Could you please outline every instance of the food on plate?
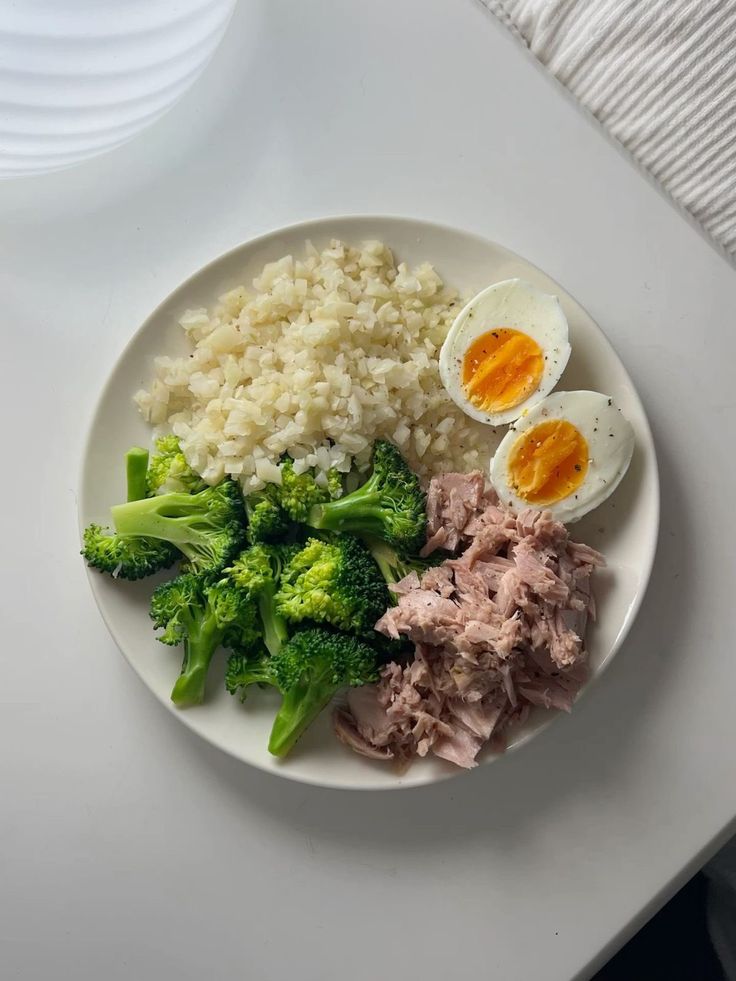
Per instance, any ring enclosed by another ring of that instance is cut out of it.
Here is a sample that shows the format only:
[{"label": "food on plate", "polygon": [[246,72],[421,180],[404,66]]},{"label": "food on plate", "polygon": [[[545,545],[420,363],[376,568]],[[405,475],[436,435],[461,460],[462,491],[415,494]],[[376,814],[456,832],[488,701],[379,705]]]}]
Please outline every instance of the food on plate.
[{"label": "food on plate", "polygon": [[145,492],[133,497],[129,495],[128,500],[136,500],[151,494],[158,494],[169,492],[193,493],[202,490],[207,486],[199,474],[195,472],[187,462],[181,448],[179,439],[171,433],[155,440],[156,451],[147,467]]},{"label": "food on plate", "polygon": [[375,624],[386,608],[388,597],[385,582],[377,565],[365,544],[358,538],[349,534],[337,534],[327,541],[309,537],[303,547],[293,554],[282,570],[275,599],[277,611],[290,623],[309,621],[368,636],[373,633]]},{"label": "food on plate", "polygon": [[351,532],[380,538],[406,551],[417,550],[423,543],[426,524],[424,495],[417,475],[413,473],[395,446],[385,441],[378,441],[374,448],[372,472],[368,480],[350,494],[311,507],[305,517],[306,523],[318,530]]},{"label": "food on plate", "polygon": [[[179,554],[175,548],[167,542],[154,538],[121,536],[92,522],[84,529],[82,554],[90,566],[118,578],[137,581],[173,565]],[[127,502],[144,498],[148,492],[149,452],[144,449],[134,446],[126,455]]]},{"label": "food on plate", "polygon": [[186,558],[192,571],[216,573],[223,569],[241,549],[245,541],[245,526],[242,495],[238,486],[233,480],[225,479],[215,486],[190,494],[183,492],[169,492],[144,499],[117,505],[110,509],[115,532],[118,536],[160,539],[178,549]]},{"label": "food on plate", "polygon": [[529,506],[548,509],[560,521],[574,522],[600,504],[613,493],[628,469],[634,449],[634,431],[611,398],[595,391],[554,392],[530,409],[511,427],[499,446],[491,463],[491,480],[496,491],[508,507],[519,509]]},{"label": "food on plate", "polygon": [[523,280],[512,279],[489,286],[470,300],[458,315],[442,347],[439,362],[442,382],[455,403],[470,416],[484,423],[498,425],[512,422],[530,406],[550,393],[561,377],[570,355],[567,320],[557,297],[546,294]]},{"label": "food on plate", "polygon": [[247,598],[257,606],[263,641],[269,654],[276,654],[288,637],[288,629],[285,619],[277,608],[276,596],[280,585],[282,570],[299,549],[296,543],[278,545],[257,543],[241,553],[230,568],[225,571],[231,581],[246,594]]},{"label": "food on plate", "polygon": [[257,610],[243,591],[226,579],[214,580],[205,575],[186,572],[157,587],[151,599],[150,613],[154,628],[164,631],[157,638],[164,644],[173,646],[184,645],[184,657],[181,672],[174,685],[171,695],[172,702],[181,708],[199,704],[204,700],[206,677],[215,651],[221,646],[230,649],[249,649],[259,644],[260,636],[257,625]]},{"label": "food on plate", "polygon": [[437,354],[460,307],[456,292],[447,288],[428,262],[412,269],[395,261],[388,247],[373,240],[356,249],[336,240],[320,252],[309,244],[302,258],[287,256],[265,266],[250,290],[241,285],[223,296],[213,308],[187,311],[180,323],[192,345],[191,356],[157,358],[152,383],[135,397],[144,417],[155,426],[164,427],[179,437],[186,460],[210,485],[228,474],[240,481],[246,494],[276,480],[277,468],[284,452],[293,458],[296,472],[313,467],[322,482],[332,467],[344,474],[367,469],[375,439],[387,439],[397,446],[414,472],[424,479],[443,469],[469,470],[487,465],[488,428],[468,417],[454,404],[440,382]]},{"label": "food on plate", "polygon": [[167,543],[156,539],[139,537],[133,538],[118,535],[95,523],[91,523],[84,529],[82,553],[90,566],[121,579],[134,580],[141,579],[172,566],[179,556],[176,550]]},{"label": "food on plate", "polygon": [[375,627],[391,638],[407,637],[415,646],[414,657],[403,663],[392,662],[382,669],[378,683],[347,692],[347,705],[335,713],[335,731],[344,742],[365,756],[406,762],[430,752],[461,767],[474,767],[479,750],[487,743],[502,750],[510,726],[525,719],[533,705],[569,711],[587,673],[583,640],[587,619],[596,612],[589,581],[594,568],[604,564],[602,556],[593,549],[570,541],[565,527],[548,512],[526,509],[517,514],[504,508],[480,472],[433,477],[428,494],[429,547],[450,549],[454,555],[420,575],[413,571],[393,587],[398,604],[388,610]]},{"label": "food on plate", "polygon": [[132,501],[141,499],[147,496],[149,489],[149,451],[140,447],[133,447],[128,452],[125,459],[126,471],[127,501]]},{"label": "food on plate", "polygon": [[[429,559],[397,550],[386,542],[378,539],[367,538],[366,541],[373,557],[388,586],[394,585],[413,571],[420,575],[435,563]],[[390,591],[390,601],[395,602],[395,595]]]},{"label": "food on plate", "polygon": [[[152,387],[135,398],[146,419],[161,427],[152,453],[135,447],[126,456],[127,501],[111,507],[112,530],[91,523],[84,531],[82,553],[90,566],[119,579],[139,579],[181,562],[178,575],[153,590],[149,613],[162,644],[183,647],[183,663],[172,681],[171,700],[181,709],[205,702],[218,648],[228,651],[225,687],[250,705],[257,688],[275,688],[282,698],[269,738],[269,752],[282,758],[333,698],[347,688],[333,715],[337,737],[363,755],[405,764],[428,753],[469,768],[486,744],[502,750],[511,728],[536,708],[569,710],[586,677],[585,631],[596,612],[590,578],[604,558],[592,548],[570,540],[566,526],[605,500],[623,478],[633,453],[634,431],[610,398],[597,392],[553,392],[570,355],[567,322],[557,299],[518,279],[495,284],[475,296],[454,320],[456,299],[427,263],[411,271],[377,241],[355,249],[334,241],[328,249],[268,264],[254,283],[255,293],[234,289],[211,311],[190,311],[181,322],[193,344],[190,357],[157,359]],[[489,426],[513,422],[499,444]]]},{"label": "food on plate", "polygon": [[251,685],[271,685],[282,694],[282,702],[273,724],[268,746],[273,755],[282,757],[288,754],[304,731],[327,706],[339,690],[346,686],[364,685],[376,679],[376,650],[362,640],[350,635],[314,628],[297,631],[276,656],[253,658],[234,655],[228,662],[226,684],[230,693],[240,692],[243,699]]},{"label": "food on plate", "polygon": [[[374,681],[386,653],[397,650],[373,629],[391,602],[386,582],[367,542],[347,531],[313,531],[306,522],[315,507],[324,507],[339,490],[332,475],[323,489],[313,471],[296,474],[290,457],[279,463],[284,480],[274,487],[269,503],[281,513],[281,541],[247,543],[248,508],[244,507],[239,485],[228,477],[203,491],[184,465],[175,437],[157,441],[157,451],[147,468],[148,454],[135,449],[126,456],[129,496],[133,488],[149,496],[110,508],[116,537],[133,554],[160,544],[183,561],[181,574],[154,589],[149,612],[161,643],[184,648],[183,662],[170,696],[179,709],[197,706],[205,699],[208,673],[218,647],[231,651],[227,680],[228,690],[244,693],[250,684],[272,685],[282,693],[282,706],[276,718],[269,745],[274,755],[284,756],[340,686]],[[378,442],[374,448],[375,465],[365,484],[373,490],[360,497],[360,487],[344,498],[355,497],[353,512],[368,522],[375,535],[397,536],[393,523],[375,519],[375,513],[396,505],[401,528],[403,496],[420,495],[421,515],[412,510],[412,533],[418,520],[422,533],[426,522],[421,490],[397,450]],[[90,564],[117,577],[121,568],[96,562],[85,546],[83,553]],[[168,490],[173,485],[191,490]]]}]

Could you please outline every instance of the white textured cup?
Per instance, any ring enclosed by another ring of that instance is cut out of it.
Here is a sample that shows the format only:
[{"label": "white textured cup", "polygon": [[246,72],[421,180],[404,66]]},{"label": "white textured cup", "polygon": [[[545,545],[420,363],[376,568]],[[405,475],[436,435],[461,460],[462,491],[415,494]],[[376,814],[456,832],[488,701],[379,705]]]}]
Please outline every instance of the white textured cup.
[{"label": "white textured cup", "polygon": [[65,168],[124,143],[164,114],[198,77],[222,39],[236,0],[25,0],[16,3],[0,0],[0,178],[17,177]]}]

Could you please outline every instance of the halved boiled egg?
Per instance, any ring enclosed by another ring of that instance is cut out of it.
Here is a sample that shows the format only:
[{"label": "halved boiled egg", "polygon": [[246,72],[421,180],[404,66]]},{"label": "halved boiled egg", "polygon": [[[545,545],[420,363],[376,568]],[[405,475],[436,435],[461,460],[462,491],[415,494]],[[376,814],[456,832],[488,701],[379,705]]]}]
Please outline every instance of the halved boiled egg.
[{"label": "halved boiled egg", "polygon": [[544,293],[524,280],[512,279],[489,286],[468,302],[456,319],[441,349],[439,361],[441,380],[452,399],[471,417],[492,425],[500,425],[517,419],[524,410],[549,394],[557,383],[568,361],[571,349],[568,338],[568,324],[557,297]]},{"label": "halved boiled egg", "polygon": [[603,502],[617,487],[629,467],[634,447],[634,430],[610,398],[600,393],[588,391],[555,392],[528,410],[509,430],[499,446],[491,462],[491,481],[502,502],[517,510],[527,507],[550,510],[563,523],[574,522]]}]

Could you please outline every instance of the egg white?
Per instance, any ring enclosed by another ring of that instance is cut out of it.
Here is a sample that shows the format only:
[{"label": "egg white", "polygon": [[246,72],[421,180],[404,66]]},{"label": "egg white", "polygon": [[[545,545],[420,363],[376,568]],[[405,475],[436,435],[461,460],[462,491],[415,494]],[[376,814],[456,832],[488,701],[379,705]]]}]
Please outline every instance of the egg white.
[{"label": "egg white", "polygon": [[[440,352],[439,365],[441,380],[449,395],[466,414],[484,423],[496,426],[514,421],[526,410],[550,393],[560,379],[571,353],[567,320],[557,297],[541,291],[528,282],[520,279],[510,279],[491,285],[472,298],[460,312],[449,332]],[[478,336],[498,328],[510,328],[526,334],[538,344],[545,358],[543,372],[538,386],[523,402],[500,412],[488,412],[474,405],[466,395],[462,380],[463,357],[469,346]]]},{"label": "egg white", "polygon": [[[517,511],[530,506],[548,510],[563,523],[575,522],[606,500],[618,486],[627,471],[633,454],[635,438],[633,429],[611,398],[600,393],[588,391],[556,392],[531,408],[511,427],[500,444],[491,462],[490,474],[492,483],[502,502]],[[541,422],[551,419],[564,419],[576,427],[586,440],[588,447],[588,468],[583,481],[573,492],[558,502],[542,505],[534,505],[517,496],[511,488],[508,471],[509,456],[517,440],[522,434]]]}]

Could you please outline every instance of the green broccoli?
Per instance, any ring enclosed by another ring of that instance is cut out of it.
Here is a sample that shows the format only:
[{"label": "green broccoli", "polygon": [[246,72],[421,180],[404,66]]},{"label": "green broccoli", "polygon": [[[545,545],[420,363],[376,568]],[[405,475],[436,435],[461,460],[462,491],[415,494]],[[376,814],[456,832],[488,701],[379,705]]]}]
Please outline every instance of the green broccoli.
[{"label": "green broccoli", "polygon": [[229,563],[245,544],[245,520],[242,497],[238,484],[227,478],[219,484],[192,495],[175,492],[159,495],[143,500],[115,506],[111,510],[115,531],[119,536],[142,536],[159,539],[176,546],[188,560],[192,572],[218,572]]},{"label": "green broccoli", "polygon": [[245,594],[232,583],[225,580],[214,582],[207,576],[185,573],[159,586],[154,592],[151,600],[150,613],[155,628],[164,630],[158,639],[165,644],[175,646],[184,643],[184,658],[181,673],[172,690],[171,699],[180,708],[200,704],[204,698],[206,677],[214,653],[220,645],[239,651],[260,649],[260,634],[256,607]]},{"label": "green broccoli", "polygon": [[436,557],[427,559],[414,555],[408,555],[398,551],[387,543],[378,539],[365,538],[366,545],[379,568],[387,585],[390,586],[400,581],[412,572],[416,572],[420,578],[426,570],[442,561],[442,552]]},{"label": "green broccoli", "polygon": [[248,540],[252,543],[282,542],[291,533],[293,523],[303,523],[311,507],[316,504],[330,501],[342,494],[342,475],[333,469],[327,473],[325,486],[319,485],[313,469],[300,473],[295,472],[293,459],[285,454],[280,463],[281,483],[268,484],[261,490],[248,495],[245,502],[248,521]]},{"label": "green broccoli", "polygon": [[144,499],[148,493],[148,485],[147,478],[148,474],[149,456],[148,450],[138,447],[132,447],[126,455],[127,502]]},{"label": "green broccoli", "polygon": [[320,486],[312,469],[299,473],[295,472],[293,460],[288,456],[283,456],[281,463],[281,485],[276,485],[279,503],[290,519],[298,523],[305,523],[311,508],[316,505],[328,502],[340,496],[342,492],[342,477],[334,468],[327,473],[326,486]]},{"label": "green broccoli", "polygon": [[367,482],[351,493],[337,500],[312,505],[306,518],[306,524],[318,530],[350,532],[382,539],[400,551],[409,552],[418,550],[424,542],[426,531],[425,496],[421,489],[418,477],[410,469],[397,449],[388,441],[380,440],[374,444],[373,471]]},{"label": "green broccoli", "polygon": [[235,652],[231,653],[227,662],[225,681],[226,690],[231,694],[239,693],[241,701],[245,701],[248,688],[255,684],[262,686],[276,686],[271,665],[272,659],[264,647],[260,650],[251,653]]},{"label": "green broccoli", "polygon": [[276,654],[289,635],[286,623],[282,615],[276,610],[275,597],[283,566],[292,556],[298,550],[298,546],[285,546],[258,544],[250,547],[240,554],[231,567],[225,570],[230,579],[251,599],[257,602],[262,623],[264,642],[270,654]]},{"label": "green broccoli", "polygon": [[[177,560],[179,553],[172,545],[159,539],[135,537],[122,537],[112,533],[98,524],[91,524],[83,531],[83,547],[81,553],[89,565],[116,578],[138,580],[170,566]],[[127,501],[134,501],[145,497],[147,492],[146,474],[148,463],[148,451],[135,447],[126,452]]]},{"label": "green broccoli", "polygon": [[344,492],[344,475],[334,468],[332,468],[326,473],[327,489],[330,499],[334,500],[342,496]]},{"label": "green broccoli", "polygon": [[171,544],[160,540],[144,537],[121,537],[94,523],[86,527],[83,533],[83,548],[81,552],[88,565],[114,577],[129,580],[137,580],[151,575],[172,565],[180,555]]},{"label": "green broccoli", "polygon": [[329,703],[342,686],[360,686],[377,680],[376,655],[372,647],[354,637],[315,628],[297,633],[283,648],[271,666],[277,687],[281,691],[283,700],[272,727],[268,747],[270,754],[281,757],[286,756],[303,733]]},{"label": "green broccoli", "polygon": [[282,693],[282,703],[274,721],[268,745],[269,752],[278,757],[286,756],[302,734],[328,704],[341,687],[367,684],[377,679],[376,652],[372,647],[355,637],[318,628],[297,632],[274,657],[232,657],[228,665],[227,682],[229,692],[243,692],[252,684],[269,684]]},{"label": "green broccoli", "polygon": [[360,634],[372,633],[375,623],[385,611],[390,598],[378,567],[363,542],[351,535],[335,535],[328,541],[311,537],[284,567],[276,599],[276,608],[288,621],[297,622],[308,620],[318,623],[326,623],[337,628]]},{"label": "green broccoli", "polygon": [[278,494],[280,488],[274,484],[268,484],[263,490],[251,493],[245,498],[245,505],[248,524],[247,533],[248,540],[253,544],[265,542],[277,542],[283,540],[288,533],[290,528],[289,518],[280,505]]},{"label": "green broccoli", "polygon": [[153,495],[171,492],[194,494],[208,487],[202,479],[188,464],[181,449],[179,438],[173,435],[167,435],[156,439],[155,444],[157,452],[151,459],[148,469],[147,478],[148,493]]}]

